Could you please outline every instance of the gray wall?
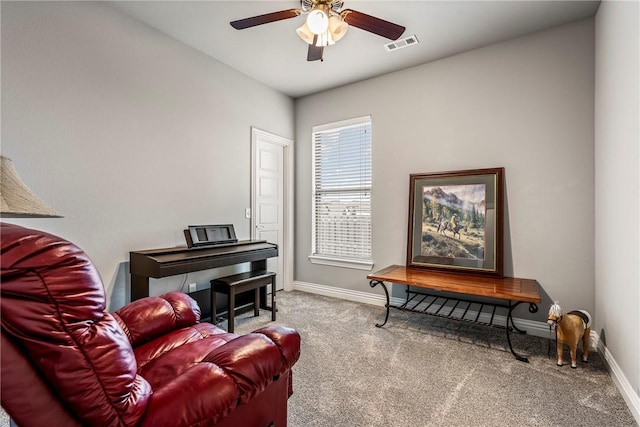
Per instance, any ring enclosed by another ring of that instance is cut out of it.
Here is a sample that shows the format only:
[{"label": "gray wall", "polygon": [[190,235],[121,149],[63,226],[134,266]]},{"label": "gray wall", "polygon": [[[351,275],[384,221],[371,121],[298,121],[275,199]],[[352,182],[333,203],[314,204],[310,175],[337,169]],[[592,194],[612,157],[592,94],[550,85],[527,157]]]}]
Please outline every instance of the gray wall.
[{"label": "gray wall", "polygon": [[606,1],[601,4],[596,17],[596,27],[595,166],[595,223],[596,227],[595,246],[596,267],[595,272],[596,320],[594,328],[607,348],[607,353],[618,365],[611,368],[615,376],[622,372],[629,384],[621,384],[635,394],[635,403],[629,405],[640,422],[640,261],[640,131],[639,127],[640,71],[640,7],[638,2],[616,2]]},{"label": "gray wall", "polygon": [[[127,298],[128,252],[132,250],[184,245],[183,229],[190,224],[233,223],[239,238],[249,238],[249,220],[244,219],[244,209],[250,206],[250,126],[254,126],[290,138],[294,135],[294,107],[293,100],[99,2],[2,2],[2,154],[11,158],[26,184],[65,217],[60,219],[10,221],[57,234],[79,245],[94,259],[111,299],[110,310],[121,306]],[[152,295],[180,287],[184,280],[206,283],[212,272],[162,280],[153,286]]]},{"label": "gray wall", "polygon": [[[539,279],[548,300],[559,299],[566,308],[585,308],[595,314],[595,327],[636,395],[640,393],[639,247],[638,58],[638,2],[603,2],[596,18],[595,63],[595,161],[594,156],[594,21],[588,20],[483,48],[414,68],[298,100],[295,106],[292,100],[102,4],[77,2],[2,2],[1,146],[3,155],[11,156],[22,177],[35,192],[66,216],[62,219],[18,220],[10,221],[58,234],[78,244],[93,258],[111,296],[111,310],[126,302],[128,252],[132,249],[183,245],[182,227],[195,223],[234,223],[240,239],[249,237],[249,224],[242,214],[249,205],[250,125],[288,137],[296,136],[296,280],[373,293],[365,280],[366,272],[310,264],[311,226],[311,126],[372,113],[374,145],[374,269],[405,261],[409,173],[502,166],[506,168],[505,274]],[[185,277],[155,282],[153,294],[180,287]],[[208,274],[190,276],[188,281],[206,282]],[[547,305],[542,303],[539,318],[545,317]]]},{"label": "gray wall", "polygon": [[[373,248],[374,270],[405,263],[409,174],[504,166],[506,176],[505,275],[538,279],[545,295],[536,319],[545,319],[550,300],[558,300],[569,309],[583,308],[594,314],[594,138],[593,131],[594,87],[594,20],[590,19],[522,37],[377,78],[296,100],[296,242],[295,276],[298,281],[380,294],[380,289],[369,289],[365,271],[310,264],[308,258],[311,248],[311,126],[368,114],[372,115],[373,161]],[[528,317],[526,308],[515,314],[519,317]]]}]

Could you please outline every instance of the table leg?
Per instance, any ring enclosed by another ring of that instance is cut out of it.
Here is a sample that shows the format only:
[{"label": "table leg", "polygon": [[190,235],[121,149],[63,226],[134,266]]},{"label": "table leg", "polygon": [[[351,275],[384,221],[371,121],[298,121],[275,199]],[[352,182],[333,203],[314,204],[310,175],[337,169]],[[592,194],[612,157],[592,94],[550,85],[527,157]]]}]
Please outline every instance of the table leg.
[{"label": "table leg", "polygon": [[217,325],[217,312],[216,308],[217,304],[217,294],[212,285],[210,294],[211,304],[211,323],[215,325],[216,323]]},{"label": "table leg", "polygon": [[255,288],[254,291],[254,316],[259,316],[259,312],[260,294],[260,288]]},{"label": "table leg", "polygon": [[386,313],[384,322],[382,324],[376,323],[375,326],[380,328],[386,324],[388,320],[389,314],[390,303],[390,299],[388,291],[383,281],[375,280],[371,280],[369,284],[371,288],[373,288],[379,284],[381,285],[385,293],[386,297],[386,303],[385,305],[386,309]]},{"label": "table leg", "polygon": [[[524,362],[529,363],[528,358],[521,356],[514,351],[516,350],[513,349],[510,337],[510,332],[512,329],[522,334],[526,334],[526,332],[516,327],[513,320],[512,315],[513,309],[523,302],[521,301],[515,302],[515,304],[511,301],[509,301],[507,321],[506,324],[506,331],[509,348],[514,357],[518,360]],[[534,303],[529,303],[529,312],[534,313],[538,311],[537,305]]]},{"label": "table leg", "polygon": [[130,296],[132,302],[139,299],[144,298],[149,296],[149,279],[150,278],[133,274],[131,275]]}]

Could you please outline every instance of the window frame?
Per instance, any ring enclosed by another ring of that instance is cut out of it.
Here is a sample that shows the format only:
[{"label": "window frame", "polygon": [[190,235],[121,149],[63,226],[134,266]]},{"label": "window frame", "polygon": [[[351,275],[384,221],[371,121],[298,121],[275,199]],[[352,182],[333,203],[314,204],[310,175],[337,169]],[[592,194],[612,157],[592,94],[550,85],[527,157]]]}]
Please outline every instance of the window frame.
[{"label": "window frame", "polygon": [[[371,115],[368,115],[315,126],[312,127],[311,139],[312,145],[311,167],[312,173],[312,209],[311,216],[312,228],[311,253],[308,258],[313,264],[317,264],[362,270],[371,270],[374,264],[373,259],[373,235],[372,219],[373,189],[373,155],[372,151],[373,139],[372,122]],[[316,184],[318,177],[316,171],[316,134],[325,131],[336,130],[342,128],[355,126],[369,124],[370,131],[369,138],[369,144],[371,151],[370,167],[371,175],[371,182],[368,188],[362,186],[362,189],[369,192],[369,252],[370,256],[368,258],[344,257],[333,255],[323,254],[315,252],[317,247],[317,238],[316,229],[317,225],[316,206],[317,195],[316,190]]]}]

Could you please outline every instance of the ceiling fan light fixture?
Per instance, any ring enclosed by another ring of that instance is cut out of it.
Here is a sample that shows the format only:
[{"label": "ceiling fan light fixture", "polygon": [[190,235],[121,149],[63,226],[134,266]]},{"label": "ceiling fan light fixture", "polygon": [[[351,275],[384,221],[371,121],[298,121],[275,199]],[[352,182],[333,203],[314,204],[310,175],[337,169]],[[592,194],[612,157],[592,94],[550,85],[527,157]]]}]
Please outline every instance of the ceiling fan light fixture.
[{"label": "ceiling fan light fixture", "polygon": [[342,18],[334,15],[329,18],[329,25],[328,30],[334,42],[336,42],[342,38],[346,33],[348,29],[348,24],[342,20]]},{"label": "ceiling fan light fixture", "polygon": [[[350,26],[366,31],[391,40],[397,40],[405,32],[406,27],[351,9],[343,9],[344,0],[300,0],[300,8],[283,10],[231,21],[230,25],[237,30],[241,30],[265,24],[294,18],[300,15],[306,15],[305,23],[295,30],[298,35],[308,46],[307,61],[313,61],[322,60],[325,47],[334,44],[344,36]],[[398,44],[393,44],[394,48],[398,48]]]},{"label": "ceiling fan light fixture", "polygon": [[301,39],[308,44],[313,44],[314,37],[314,33],[311,32],[305,21],[303,25],[296,29],[296,32]]},{"label": "ceiling fan light fixture", "polygon": [[332,37],[329,31],[325,32],[317,35],[317,39],[315,45],[318,47],[322,47],[329,46],[335,44],[335,40]]},{"label": "ceiling fan light fixture", "polygon": [[319,9],[314,9],[309,13],[307,17],[306,24],[312,33],[316,34],[320,34],[326,32],[329,25],[329,19],[327,15],[323,10]]}]

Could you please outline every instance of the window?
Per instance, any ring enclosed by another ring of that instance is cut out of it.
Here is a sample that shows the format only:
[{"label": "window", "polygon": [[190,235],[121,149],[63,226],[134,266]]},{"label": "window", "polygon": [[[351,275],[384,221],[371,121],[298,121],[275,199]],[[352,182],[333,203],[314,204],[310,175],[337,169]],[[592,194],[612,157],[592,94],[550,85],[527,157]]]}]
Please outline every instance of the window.
[{"label": "window", "polygon": [[313,232],[311,261],[315,263],[363,269],[372,269],[371,246],[371,189],[372,183],[371,162],[371,121],[370,116],[314,127],[312,131],[313,145]]}]

